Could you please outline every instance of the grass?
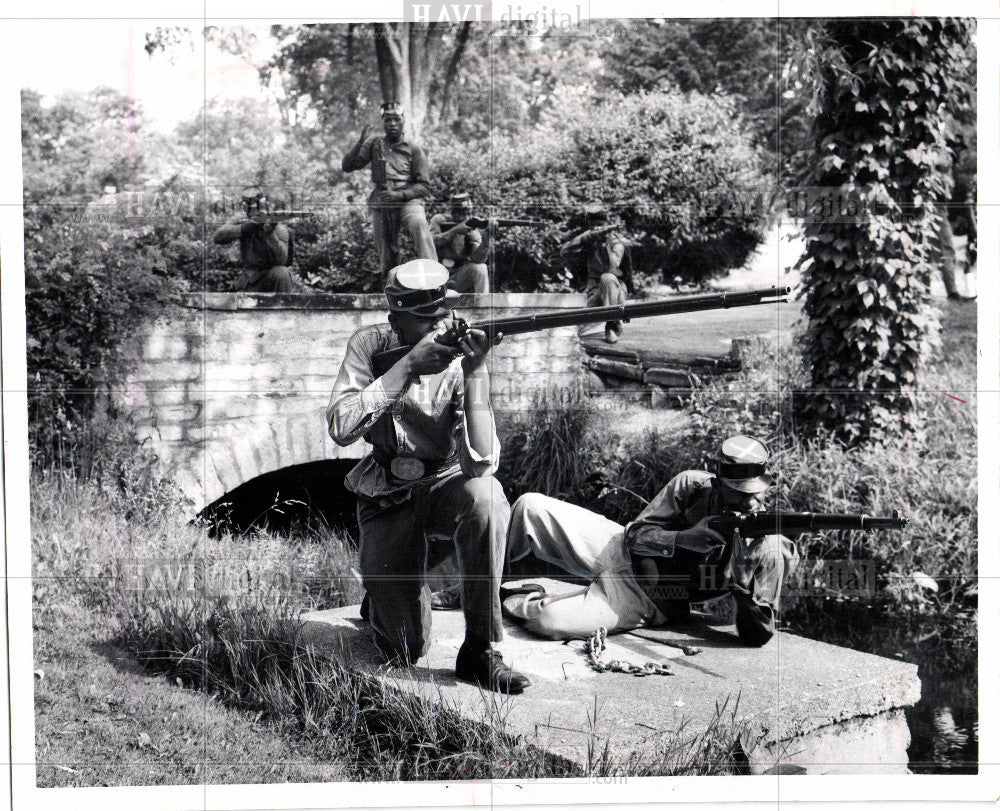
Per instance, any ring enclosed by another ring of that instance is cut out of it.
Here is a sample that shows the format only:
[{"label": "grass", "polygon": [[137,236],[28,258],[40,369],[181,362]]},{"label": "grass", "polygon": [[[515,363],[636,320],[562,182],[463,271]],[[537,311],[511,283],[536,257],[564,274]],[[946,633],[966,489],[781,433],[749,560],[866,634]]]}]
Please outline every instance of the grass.
[{"label": "grass", "polygon": [[35,593],[36,667],[46,673],[37,683],[36,726],[40,785],[118,785],[337,780],[417,780],[728,773],[740,770],[744,730],[735,713],[722,709],[706,730],[680,730],[641,752],[615,752],[593,746],[590,761],[582,767],[542,753],[508,730],[502,711],[475,720],[462,716],[445,701],[428,701],[393,689],[374,674],[354,671],[296,644],[299,611],[359,602],[360,588],[352,567],[356,555],[349,540],[321,525],[298,537],[209,535],[206,528],[182,524],[170,510],[123,510],[119,495],[66,473],[38,472],[31,483]]},{"label": "grass", "polygon": [[346,779],[347,770],[341,763],[296,748],[271,724],[254,721],[252,716],[224,705],[216,696],[195,692],[145,671],[127,651],[110,640],[103,619],[79,605],[58,604],[36,609],[34,644],[37,784],[41,786],[122,786],[219,783],[332,781]]}]

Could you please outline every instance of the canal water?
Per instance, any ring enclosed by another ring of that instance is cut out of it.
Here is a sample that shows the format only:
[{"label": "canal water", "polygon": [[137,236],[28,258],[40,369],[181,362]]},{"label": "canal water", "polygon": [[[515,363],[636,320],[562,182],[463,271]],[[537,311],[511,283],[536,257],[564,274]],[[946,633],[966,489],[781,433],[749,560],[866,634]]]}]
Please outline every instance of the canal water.
[{"label": "canal water", "polygon": [[890,618],[856,607],[826,603],[825,610],[798,612],[787,624],[787,630],[827,642],[917,664],[921,687],[921,700],[905,711],[911,738],[908,754],[910,771],[920,774],[977,774],[979,760],[977,651],[974,626],[968,623],[942,631],[940,617],[921,617],[908,621]]},{"label": "canal water", "polygon": [[966,674],[951,674],[936,672],[936,663],[930,662],[920,666],[919,674],[922,682],[922,697],[919,703],[906,711],[912,741],[908,751],[911,772],[924,774],[976,774],[978,767],[978,716],[977,679]]}]

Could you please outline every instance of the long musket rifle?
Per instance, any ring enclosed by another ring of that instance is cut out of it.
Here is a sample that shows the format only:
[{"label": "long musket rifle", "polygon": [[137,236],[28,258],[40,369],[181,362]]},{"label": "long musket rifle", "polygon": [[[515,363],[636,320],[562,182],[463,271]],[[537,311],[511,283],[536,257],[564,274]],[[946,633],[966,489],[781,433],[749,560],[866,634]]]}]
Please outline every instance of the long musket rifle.
[{"label": "long musket rifle", "polygon": [[443,222],[440,227],[445,231],[449,230],[460,224],[464,224],[471,228],[480,229],[486,228],[490,226],[503,227],[531,227],[536,228],[545,227],[551,224],[544,221],[518,218],[496,218],[488,219],[473,216],[468,218],[461,222]]},{"label": "long musket rifle", "polygon": [[[483,330],[491,343],[500,332],[505,336],[523,334],[560,327],[615,321],[627,321],[637,318],[749,306],[787,301],[791,289],[787,287],[775,287],[747,291],[680,297],[669,299],[601,307],[560,310],[525,316],[515,316],[471,323],[461,318],[435,339],[438,343],[457,348],[461,338],[471,330]],[[383,351],[372,357],[373,372],[377,376],[384,374],[411,350],[412,346],[405,345]]]}]

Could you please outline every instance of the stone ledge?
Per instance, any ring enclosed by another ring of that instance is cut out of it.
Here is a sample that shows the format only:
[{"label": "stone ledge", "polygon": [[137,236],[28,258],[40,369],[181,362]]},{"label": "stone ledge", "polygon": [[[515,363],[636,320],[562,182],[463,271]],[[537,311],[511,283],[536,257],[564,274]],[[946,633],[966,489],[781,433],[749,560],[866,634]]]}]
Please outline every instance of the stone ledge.
[{"label": "stone ledge", "polygon": [[[528,674],[534,684],[524,694],[504,699],[454,679],[454,659],[463,637],[462,613],[433,611],[433,641],[429,654],[408,670],[380,668],[368,625],[361,621],[356,607],[303,614],[300,641],[353,667],[375,671],[390,685],[433,702],[447,701],[468,718],[480,720],[488,703],[500,699],[511,731],[550,752],[577,762],[585,761],[592,730],[599,750],[607,740],[618,757],[655,747],[657,740],[686,724],[693,734],[705,728],[725,701],[731,713],[738,698],[738,718],[748,722],[751,739],[762,746],[750,761],[758,773],[773,767],[784,742],[795,742],[782,762],[803,764],[810,773],[859,773],[851,726],[834,726],[864,718],[885,726],[879,771],[906,773],[908,736],[888,733],[898,729],[899,714],[892,712],[915,703],[921,694],[916,666],[782,633],[761,649],[740,646],[732,626],[715,626],[702,614],[683,627],[646,629],[609,638],[606,658],[669,663],[675,675],[640,678],[613,672],[598,674],[587,666],[582,641],[565,644],[533,637],[516,627],[507,627],[505,641],[499,645],[508,663]],[[689,657],[658,640],[701,646],[701,653]],[[822,730],[823,746],[811,736]],[[839,746],[830,746],[830,736],[840,737]],[[871,736],[870,723],[863,734]]]},{"label": "stone ledge", "polygon": [[[214,292],[184,294],[181,298],[181,306],[188,309],[218,311],[265,310],[311,310],[315,311],[338,310],[357,310],[388,311],[383,294],[366,293],[311,294],[301,293],[286,294],[268,293]],[[559,309],[582,308],[586,306],[585,296],[581,294],[533,293],[495,293],[479,295],[463,295],[449,299],[449,306],[460,309],[487,310],[496,309]]]}]

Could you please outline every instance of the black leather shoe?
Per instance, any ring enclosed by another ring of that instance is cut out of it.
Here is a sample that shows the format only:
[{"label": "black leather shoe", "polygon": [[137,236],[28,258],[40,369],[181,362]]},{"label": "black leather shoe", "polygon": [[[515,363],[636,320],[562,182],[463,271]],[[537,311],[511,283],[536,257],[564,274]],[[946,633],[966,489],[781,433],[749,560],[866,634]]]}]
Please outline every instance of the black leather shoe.
[{"label": "black leather shoe", "polygon": [[748,596],[744,596],[738,592],[733,592],[736,604],[735,619],[735,624],[740,641],[748,647],[760,647],[766,644],[773,636],[775,632],[775,619],[772,611],[753,603]]},{"label": "black leather shoe", "polygon": [[527,677],[509,668],[503,661],[500,653],[492,648],[476,649],[466,643],[460,648],[456,662],[456,677],[460,680],[476,684],[484,688],[507,694],[520,694],[532,683]]}]

